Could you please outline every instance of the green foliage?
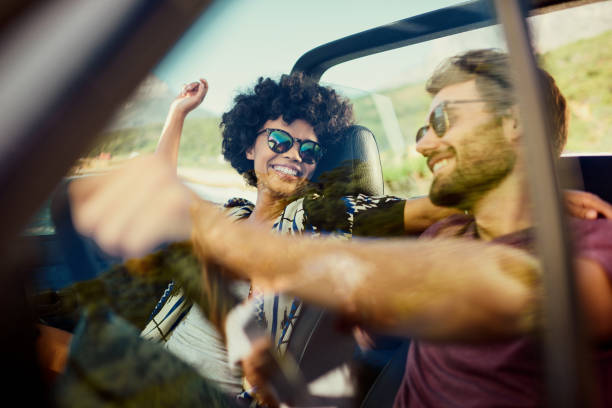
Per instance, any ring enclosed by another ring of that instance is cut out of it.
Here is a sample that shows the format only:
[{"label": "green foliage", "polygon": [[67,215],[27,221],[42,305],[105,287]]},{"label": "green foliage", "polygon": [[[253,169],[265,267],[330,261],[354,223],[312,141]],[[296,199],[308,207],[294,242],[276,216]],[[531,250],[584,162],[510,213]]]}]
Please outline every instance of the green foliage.
[{"label": "green foliage", "polygon": [[408,197],[427,194],[431,177],[431,173],[424,157],[420,155],[411,157],[405,155],[403,160],[387,161],[383,161],[383,172],[386,190],[385,193],[402,197]]},{"label": "green foliage", "polygon": [[577,41],[544,54],[540,58],[541,65],[555,78],[559,87],[569,102],[571,112],[567,152],[612,152],[612,140],[609,136],[612,125],[612,49],[609,45],[612,41],[612,30],[595,37]]},{"label": "green foliage", "polygon": [[209,164],[217,160],[221,153],[221,144],[222,140],[221,131],[219,127],[220,118],[199,118],[186,121],[184,126],[179,153],[179,163],[185,165]]},{"label": "green foliage", "polygon": [[[221,132],[219,128],[220,118],[186,118],[180,143],[179,158],[179,165],[187,166],[196,165],[205,165],[210,166],[218,163],[221,152]],[[156,148],[163,126],[162,122],[142,127],[116,130],[103,133],[100,138],[100,142],[89,152],[88,157],[95,157],[104,152],[110,153],[115,158],[121,158],[126,157],[135,152],[141,154],[154,152]]]},{"label": "green foliage", "polygon": [[95,157],[102,153],[109,153],[114,157],[125,157],[134,152],[141,153],[150,153],[154,151],[162,128],[162,124],[156,124],[143,127],[115,130],[102,133],[96,146],[88,153],[87,157]]}]

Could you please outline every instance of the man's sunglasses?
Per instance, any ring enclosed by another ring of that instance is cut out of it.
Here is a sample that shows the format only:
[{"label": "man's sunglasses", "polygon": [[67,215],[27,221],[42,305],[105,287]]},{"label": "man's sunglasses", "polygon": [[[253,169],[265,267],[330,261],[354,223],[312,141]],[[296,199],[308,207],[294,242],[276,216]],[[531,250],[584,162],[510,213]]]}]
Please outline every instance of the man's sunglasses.
[{"label": "man's sunglasses", "polygon": [[315,164],[319,162],[323,156],[324,150],[320,144],[314,141],[308,140],[303,140],[292,137],[289,133],[283,130],[266,128],[258,132],[257,135],[266,132],[268,136],[267,137],[268,145],[271,150],[276,153],[284,153],[290,150],[295,143],[298,143],[299,147],[298,149],[299,155],[303,162],[307,164]]},{"label": "man's sunglasses", "polygon": [[451,126],[447,106],[453,104],[484,102],[490,101],[487,99],[475,99],[473,100],[457,100],[445,101],[436,106],[432,111],[429,117],[429,123],[423,127],[419,128],[416,134],[416,143],[418,143],[425,135],[429,129],[431,127],[436,135],[441,139]]}]

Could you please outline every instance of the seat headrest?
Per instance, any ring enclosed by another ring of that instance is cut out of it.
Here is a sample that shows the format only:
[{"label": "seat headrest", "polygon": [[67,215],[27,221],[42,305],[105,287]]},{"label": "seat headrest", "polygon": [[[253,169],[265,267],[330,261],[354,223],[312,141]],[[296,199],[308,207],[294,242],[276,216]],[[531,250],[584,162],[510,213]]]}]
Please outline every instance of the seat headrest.
[{"label": "seat headrest", "polygon": [[374,196],[384,195],[384,183],[378,147],[373,133],[365,127],[358,125],[353,125],[346,130],[344,136],[338,144],[328,149],[323,159],[319,164],[312,180],[322,184],[326,188],[331,184],[341,185],[344,194],[364,194]]},{"label": "seat headrest", "polygon": [[612,155],[582,155],[580,156],[565,156],[560,158],[559,165],[559,171],[562,175],[561,180],[561,188],[576,189],[587,191],[597,195],[606,201],[612,202],[612,184],[609,180],[610,169],[612,171]]}]

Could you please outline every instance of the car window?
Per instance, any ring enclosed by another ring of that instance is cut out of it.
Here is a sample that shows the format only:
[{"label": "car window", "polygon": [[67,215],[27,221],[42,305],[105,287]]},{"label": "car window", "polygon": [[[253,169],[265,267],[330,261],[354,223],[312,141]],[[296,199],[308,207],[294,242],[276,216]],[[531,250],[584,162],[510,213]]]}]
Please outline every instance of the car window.
[{"label": "car window", "polygon": [[[426,194],[432,176],[422,156],[415,151],[415,136],[417,129],[425,124],[431,98],[425,90],[425,80],[441,61],[452,55],[471,49],[488,48],[507,49],[500,26],[491,26],[445,37],[349,61],[332,67],[323,74],[322,81],[343,90],[354,103],[358,123],[371,128],[379,144],[386,191],[406,197]],[[612,147],[609,135],[611,126],[609,113],[612,106],[609,89],[609,74],[612,55],[606,45],[612,36],[612,2],[604,2],[560,10],[527,18],[533,33],[534,46],[540,65],[551,73],[567,100],[570,114],[568,140],[563,155],[612,153]],[[567,28],[560,34],[559,26]]]}]

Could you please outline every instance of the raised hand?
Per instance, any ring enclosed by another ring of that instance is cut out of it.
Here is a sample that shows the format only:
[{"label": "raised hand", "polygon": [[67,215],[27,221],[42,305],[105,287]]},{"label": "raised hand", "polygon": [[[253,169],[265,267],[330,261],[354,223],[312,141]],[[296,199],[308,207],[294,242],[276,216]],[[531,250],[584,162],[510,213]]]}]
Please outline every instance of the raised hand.
[{"label": "raised hand", "polygon": [[178,159],[180,140],[185,119],[187,114],[198,106],[203,100],[208,90],[208,82],[204,79],[200,79],[199,82],[193,82],[184,86],[181,92],[172,103],[161,134],[156,151],[156,155],[165,160],[176,169],[178,163]]},{"label": "raised hand", "polygon": [[207,93],[208,89],[208,84],[205,79],[201,79],[198,81],[189,83],[184,86],[180,93],[173,102],[171,106],[171,112],[175,112],[179,114],[185,115],[201,104]]}]

